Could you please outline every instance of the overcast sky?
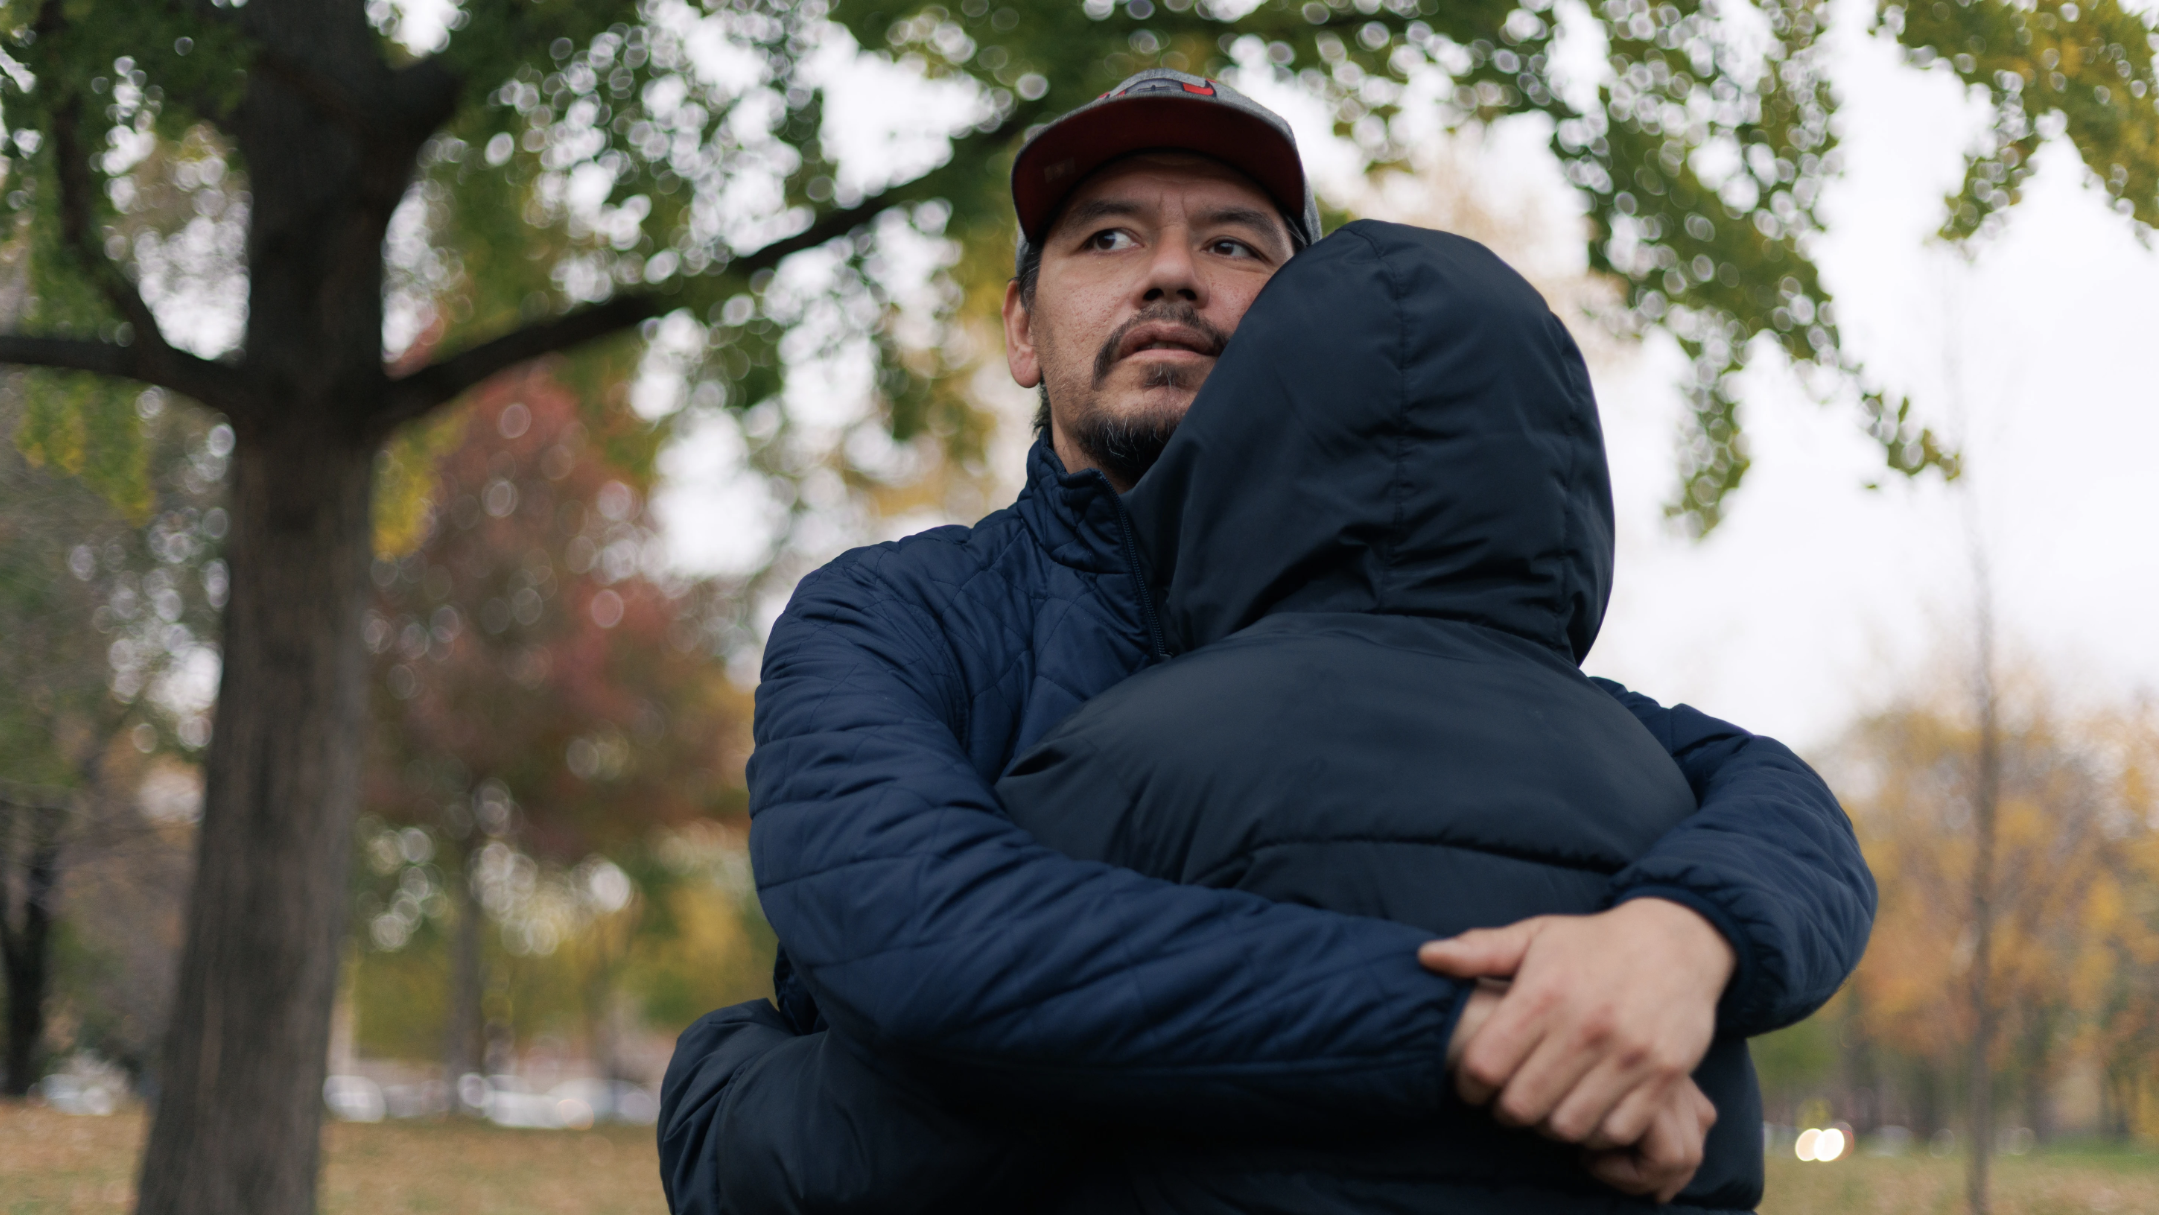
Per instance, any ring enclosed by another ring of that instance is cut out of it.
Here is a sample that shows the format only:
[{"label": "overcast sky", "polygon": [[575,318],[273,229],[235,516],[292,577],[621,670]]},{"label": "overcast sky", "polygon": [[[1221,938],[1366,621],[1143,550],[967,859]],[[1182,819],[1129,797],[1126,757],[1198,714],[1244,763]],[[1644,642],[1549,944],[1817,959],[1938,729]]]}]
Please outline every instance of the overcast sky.
[{"label": "overcast sky", "polygon": [[[1967,147],[1986,119],[1947,74],[1904,67],[1893,45],[1862,33],[1868,5],[1842,0],[1830,43],[1845,170],[1820,207],[1828,229],[1817,255],[1850,347],[1889,388],[1910,393],[1921,416],[1963,445],[1969,474],[1953,488],[1932,474],[1913,484],[1886,473],[1851,404],[1818,406],[1775,366],[1751,372],[1745,414],[1755,462],[1724,523],[1708,541],[1689,541],[1666,526],[1660,508],[1673,488],[1672,447],[1682,402],[1673,388],[1682,361],[1669,341],[1655,341],[1597,370],[1621,527],[1616,591],[1602,638],[1586,666],[1669,702],[1681,700],[1809,750],[1832,740],[1854,717],[1967,651],[1974,612],[1973,539],[1987,557],[2006,647],[2056,674],[2073,695],[2113,699],[2153,688],[2160,653],[2160,264],[2090,188],[2068,146],[2051,144],[2007,230],[1969,261],[1931,241]],[[671,527],[706,548],[721,546],[749,488],[723,471],[732,443],[715,439],[679,458]],[[1509,192],[1540,192],[1563,223],[1571,205],[1535,131],[1501,132],[1488,141],[1483,166]],[[910,97],[898,76],[869,74],[835,98],[830,112],[898,116],[951,108]],[[1292,119],[1317,179],[1339,178],[1355,164],[1327,135],[1323,116],[1281,91],[1259,88]],[[997,386],[1009,422],[997,456],[1017,487],[1029,400]]]},{"label": "overcast sky", "polygon": [[1946,74],[1902,67],[1893,46],[1861,35],[1850,20],[1833,33],[1845,171],[1821,209],[1829,233],[1817,256],[1851,348],[1887,383],[1912,395],[1917,411],[1961,442],[1969,471],[1954,487],[1935,476],[1863,490],[1883,475],[1879,450],[1860,434],[1850,409],[1818,409],[1777,375],[1757,375],[1746,416],[1756,462],[1727,522],[1705,543],[1683,541],[1660,528],[1657,508],[1670,487],[1669,439],[1678,407],[1659,351],[1600,386],[1622,525],[1617,591],[1604,638],[1586,666],[1808,748],[1831,739],[1848,719],[1969,645],[1975,604],[1971,537],[1985,553],[2007,650],[2058,676],[2067,695],[2109,699],[2152,689],[2160,656],[2160,265],[2092,188],[2066,144],[2052,144],[2005,234],[1968,262],[1928,240],[1962,171],[1961,149],[1984,120]]}]

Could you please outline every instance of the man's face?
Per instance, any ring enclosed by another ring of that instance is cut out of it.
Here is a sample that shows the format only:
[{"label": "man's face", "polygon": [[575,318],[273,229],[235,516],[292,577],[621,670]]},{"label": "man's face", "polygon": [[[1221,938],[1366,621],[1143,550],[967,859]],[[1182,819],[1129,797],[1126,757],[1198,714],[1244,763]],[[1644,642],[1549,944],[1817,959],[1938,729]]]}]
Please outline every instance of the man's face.
[{"label": "man's face", "polygon": [[1206,157],[1174,153],[1147,153],[1121,159],[1099,170],[1070,197],[1045,240],[1032,308],[1022,300],[1017,282],[1009,286],[1004,311],[1009,368],[1020,386],[1047,388],[1053,444],[1069,471],[1098,467],[1123,492],[1153,463],[1254,297],[1293,251],[1288,227],[1267,195],[1240,173]]}]

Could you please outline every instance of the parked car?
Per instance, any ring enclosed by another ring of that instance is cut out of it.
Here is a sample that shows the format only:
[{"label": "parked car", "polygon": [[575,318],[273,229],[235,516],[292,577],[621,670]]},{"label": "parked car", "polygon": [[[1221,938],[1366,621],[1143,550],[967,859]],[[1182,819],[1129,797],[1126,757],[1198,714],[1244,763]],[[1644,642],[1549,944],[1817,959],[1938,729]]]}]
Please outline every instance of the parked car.
[{"label": "parked car", "polygon": [[658,1116],[658,1100],[650,1091],[633,1083],[619,1080],[573,1079],[558,1085],[548,1092],[559,1099],[582,1103],[596,1120],[645,1125],[655,1124]]},{"label": "parked car", "polygon": [[354,1122],[382,1122],[388,1113],[384,1090],[374,1081],[366,1077],[349,1075],[332,1075],[325,1078],[323,1089],[325,1103],[331,1113],[340,1120]]},{"label": "parked car", "polygon": [[36,1090],[48,1106],[64,1114],[106,1116],[115,1112],[123,1095],[107,1081],[68,1074],[54,1074],[43,1078]]}]

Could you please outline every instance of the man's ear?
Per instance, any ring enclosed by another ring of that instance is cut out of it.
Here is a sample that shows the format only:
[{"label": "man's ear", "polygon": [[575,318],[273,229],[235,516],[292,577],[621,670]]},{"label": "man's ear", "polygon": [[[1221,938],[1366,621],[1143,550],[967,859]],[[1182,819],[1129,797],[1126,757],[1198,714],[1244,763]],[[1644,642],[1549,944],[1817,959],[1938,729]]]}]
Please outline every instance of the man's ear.
[{"label": "man's ear", "polygon": [[1033,388],[1042,382],[1041,362],[1032,332],[1032,314],[1022,300],[1019,281],[1015,279],[1008,282],[1002,313],[1008,368],[1015,382],[1022,388]]}]

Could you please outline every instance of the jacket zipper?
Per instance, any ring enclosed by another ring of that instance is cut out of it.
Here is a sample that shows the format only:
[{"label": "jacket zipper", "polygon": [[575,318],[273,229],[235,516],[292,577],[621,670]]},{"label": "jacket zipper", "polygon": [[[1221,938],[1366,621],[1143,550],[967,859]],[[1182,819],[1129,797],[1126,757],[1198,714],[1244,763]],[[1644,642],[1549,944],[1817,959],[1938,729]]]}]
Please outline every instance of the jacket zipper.
[{"label": "jacket zipper", "polygon": [[1165,636],[1152,601],[1152,594],[1144,573],[1128,512],[1119,496],[1100,470],[1091,470],[1109,493],[1117,514],[1121,540],[1130,573],[1138,594],[1140,613],[1156,660],[1168,659]]}]

